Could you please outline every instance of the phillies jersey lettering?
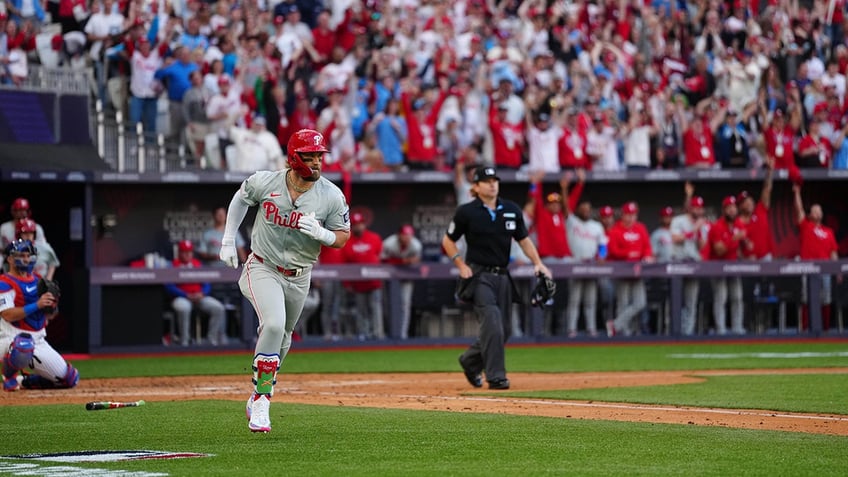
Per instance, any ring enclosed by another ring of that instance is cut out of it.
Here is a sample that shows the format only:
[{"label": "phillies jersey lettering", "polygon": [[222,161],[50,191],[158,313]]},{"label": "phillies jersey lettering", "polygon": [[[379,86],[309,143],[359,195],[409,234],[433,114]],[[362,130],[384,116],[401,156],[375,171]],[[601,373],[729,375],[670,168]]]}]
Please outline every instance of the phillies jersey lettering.
[{"label": "phillies jersey lettering", "polygon": [[301,212],[293,211],[290,213],[281,215],[279,207],[274,203],[270,201],[262,202],[262,208],[263,208],[266,221],[279,226],[288,227],[294,229],[298,229],[299,220],[303,215]]}]

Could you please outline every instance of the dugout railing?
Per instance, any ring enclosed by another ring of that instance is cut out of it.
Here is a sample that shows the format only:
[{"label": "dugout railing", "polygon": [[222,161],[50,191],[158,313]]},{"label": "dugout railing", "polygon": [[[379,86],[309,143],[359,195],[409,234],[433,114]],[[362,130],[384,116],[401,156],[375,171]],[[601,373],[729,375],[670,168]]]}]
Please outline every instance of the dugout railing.
[{"label": "dugout railing", "polygon": [[[810,324],[808,336],[815,337],[823,336],[820,293],[823,275],[837,276],[848,273],[848,260],[832,261],[810,261],[777,260],[768,262],[722,261],[676,263],[625,263],[621,262],[560,264],[550,266],[556,279],[581,278],[630,278],[663,279],[668,281],[668,303],[667,328],[657,338],[680,339],[680,310],[682,306],[682,283],[684,278],[693,277],[702,278],[736,276],[749,278],[766,277],[780,277],[788,280],[795,279],[800,290],[802,276],[806,277]],[[221,268],[186,269],[158,268],[98,267],[91,270],[89,299],[92,307],[88,341],[92,352],[113,349],[116,345],[104,339],[104,329],[110,329],[109,320],[130,320],[127,310],[121,313],[113,309],[105,309],[101,304],[108,302],[127,305],[122,293],[134,288],[132,295],[137,303],[140,289],[147,289],[159,294],[164,283],[203,281],[213,283],[232,283],[238,280],[240,270]],[[398,339],[400,335],[399,295],[395,288],[400,280],[426,281],[431,280],[455,281],[457,276],[455,267],[441,262],[416,266],[354,265],[316,266],[311,273],[314,280],[384,280],[386,284],[388,337]],[[247,302],[242,302],[241,343],[250,343],[255,332],[252,310]],[[511,274],[517,281],[533,281],[533,267],[521,265],[512,267]],[[537,340],[544,339],[537,324],[530,323],[524,339]],[[755,316],[748,312],[746,320],[752,336],[758,331]],[[441,305],[455,308],[456,302],[451,293],[441,297]],[[114,293],[121,295],[116,299],[108,299]],[[784,323],[781,332],[789,332]],[[155,322],[144,326],[156,327]],[[837,326],[835,314],[833,328]],[[159,335],[150,335],[157,340]]]}]

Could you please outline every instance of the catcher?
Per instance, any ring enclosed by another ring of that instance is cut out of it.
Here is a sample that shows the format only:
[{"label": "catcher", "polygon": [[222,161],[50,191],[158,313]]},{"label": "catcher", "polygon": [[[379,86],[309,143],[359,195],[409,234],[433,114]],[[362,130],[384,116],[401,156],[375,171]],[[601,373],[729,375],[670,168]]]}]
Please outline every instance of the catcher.
[{"label": "catcher", "polygon": [[3,354],[2,363],[3,391],[14,391],[22,387],[29,389],[70,388],[78,383],[79,374],[46,340],[46,327],[49,321],[57,315],[61,291],[56,283],[42,278],[32,271],[36,261],[37,249],[31,241],[18,239],[8,244],[4,251],[8,272],[0,276],[0,349]]},{"label": "catcher", "polygon": [[[458,269],[461,281],[457,294],[460,300],[472,303],[480,324],[478,339],[459,357],[459,362],[469,383],[476,388],[482,387],[484,371],[489,389],[509,389],[510,383],[506,376],[505,361],[505,343],[511,333],[511,314],[513,298],[513,284],[507,267],[509,260],[512,241],[515,240],[529,260],[534,264],[535,272],[545,279],[538,282],[546,284],[542,293],[548,293],[547,283],[552,273],[542,262],[535,246],[529,236],[523,218],[522,210],[516,203],[499,198],[499,179],[493,167],[482,167],[476,169],[471,192],[475,199],[458,207],[442,241],[443,250]],[[457,241],[464,236],[467,243],[467,264],[458,251]],[[541,297],[546,301],[552,294]]]}]

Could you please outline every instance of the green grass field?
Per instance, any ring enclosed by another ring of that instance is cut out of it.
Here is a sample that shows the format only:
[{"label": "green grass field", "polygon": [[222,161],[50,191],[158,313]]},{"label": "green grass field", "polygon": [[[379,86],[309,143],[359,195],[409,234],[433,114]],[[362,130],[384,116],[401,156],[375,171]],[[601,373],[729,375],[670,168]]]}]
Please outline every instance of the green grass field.
[{"label": "green grass field", "polygon": [[[0,411],[0,456],[78,451],[147,450],[212,454],[206,458],[64,463],[0,457],[0,475],[229,476],[278,475],[518,475],[716,475],[810,476],[847,475],[848,437],[684,425],[654,424],[483,414],[299,405],[277,399],[271,409],[274,430],[268,435],[250,433],[245,424],[243,402],[213,400],[156,402],[135,408],[87,413],[81,405],[3,406]],[[573,372],[679,370],[742,369],[848,367],[848,342],[812,343],[508,347],[507,368],[514,372]],[[681,385],[536,392],[510,392],[503,395],[549,398],[830,413],[848,415],[846,374],[709,376],[701,383]],[[316,352],[292,352],[284,365],[280,379],[288,373],[357,372],[457,372],[458,348],[434,348],[430,349]],[[210,374],[244,374],[247,380],[250,357],[247,353],[215,356],[104,358],[74,361],[84,378]]]}]

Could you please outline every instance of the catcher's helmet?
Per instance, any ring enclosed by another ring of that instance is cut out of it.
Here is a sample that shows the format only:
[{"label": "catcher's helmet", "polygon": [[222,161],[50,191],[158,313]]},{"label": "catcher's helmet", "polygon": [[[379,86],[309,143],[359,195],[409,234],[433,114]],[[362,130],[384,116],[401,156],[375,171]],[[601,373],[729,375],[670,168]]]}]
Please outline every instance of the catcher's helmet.
[{"label": "catcher's helmet", "polygon": [[308,178],[312,176],[312,169],[303,162],[299,153],[310,152],[320,152],[325,153],[329,152],[326,145],[324,137],[320,132],[310,129],[301,129],[293,134],[290,138],[287,145],[287,158],[289,166],[303,178]]},{"label": "catcher's helmet", "polygon": [[15,224],[15,237],[20,239],[22,233],[31,233],[36,234],[37,228],[36,223],[31,219],[27,218],[23,218],[18,220]]},{"label": "catcher's helmet", "polygon": [[8,244],[3,253],[7,256],[14,254],[21,253],[26,253],[35,254],[37,253],[36,249],[34,245],[30,240],[20,239],[16,239]]},{"label": "catcher's helmet", "polygon": [[15,199],[12,203],[11,208],[12,211],[23,210],[30,210],[30,205],[27,199],[22,197],[20,197]]}]

